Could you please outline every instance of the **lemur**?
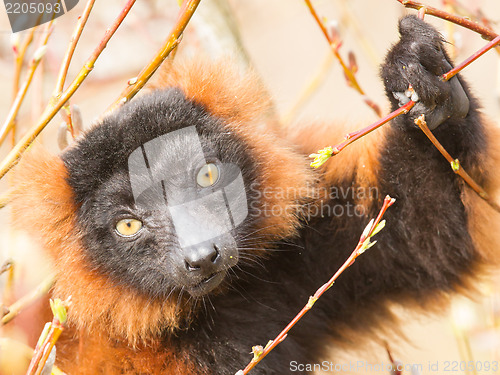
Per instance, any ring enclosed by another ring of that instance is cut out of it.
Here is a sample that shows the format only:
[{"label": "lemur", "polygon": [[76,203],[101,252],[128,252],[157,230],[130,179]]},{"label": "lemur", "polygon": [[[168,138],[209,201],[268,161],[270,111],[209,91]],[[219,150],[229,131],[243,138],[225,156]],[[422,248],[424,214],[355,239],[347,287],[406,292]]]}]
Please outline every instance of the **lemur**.
[{"label": "lemur", "polygon": [[[34,150],[25,156],[15,172],[16,194],[12,204],[22,227],[38,237],[53,262],[58,277],[51,295],[72,300],[67,328],[57,345],[57,365],[68,374],[233,374],[250,360],[250,347],[265,343],[277,334],[302,307],[310,295],[336,271],[351,252],[368,220],[376,214],[386,193],[397,199],[386,215],[387,227],[377,235],[378,243],[341,275],[336,285],[317,302],[313,311],[296,325],[284,341],[253,370],[254,374],[287,374],[291,359],[300,363],[315,363],[326,357],[326,347],[350,345],[398,322],[390,307],[397,305],[439,310],[452,293],[470,291],[477,276],[497,260],[498,215],[458,177],[413,121],[422,114],[440,142],[491,195],[499,187],[499,133],[482,116],[479,103],[460,74],[446,83],[439,78],[453,66],[442,37],[433,27],[411,15],[399,21],[400,41],[389,50],[380,71],[393,111],[411,99],[405,94],[411,83],[417,105],[406,114],[395,118],[391,124],[363,138],[314,171],[306,155],[341,140],[347,129],[334,123],[306,123],[283,127],[272,110],[271,100],[254,72],[242,73],[227,61],[176,63],[166,66],[148,92],[127,103],[99,121],[59,155]],[[359,191],[372,189],[378,194],[329,194],[333,191]],[[333,207],[356,207],[354,214],[334,212]]]}]

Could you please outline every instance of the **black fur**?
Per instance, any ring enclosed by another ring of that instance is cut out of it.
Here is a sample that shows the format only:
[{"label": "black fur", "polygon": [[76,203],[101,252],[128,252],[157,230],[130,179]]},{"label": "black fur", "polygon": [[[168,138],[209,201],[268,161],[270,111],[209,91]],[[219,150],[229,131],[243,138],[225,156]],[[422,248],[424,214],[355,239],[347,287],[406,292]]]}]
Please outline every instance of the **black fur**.
[{"label": "black fur", "polygon": [[[382,73],[389,99],[395,109],[398,104],[391,93],[405,91],[410,82],[420,97],[420,104],[408,115],[399,117],[394,121],[380,157],[379,197],[389,194],[398,200],[387,214],[388,227],[377,236],[378,243],[367,256],[360,258],[316,304],[314,310],[295,327],[284,342],[252,371],[256,374],[290,374],[290,362],[317,363],[323,359],[325,348],[331,337],[339,338],[346,327],[368,332],[376,330],[381,322],[390,317],[389,303],[413,299],[422,303],[437,293],[453,291],[459,287],[469,268],[478,258],[467,230],[467,217],[460,197],[463,184],[453,173],[450,167],[412,122],[421,112],[432,118],[434,110],[444,107],[446,116],[433,119],[437,136],[444,146],[467,167],[474,166],[485,141],[476,101],[462,79],[458,78],[471,104],[465,116],[452,106],[456,103],[451,83],[442,82],[436,77],[449,69],[450,61],[443,49],[441,37],[433,28],[412,16],[401,21],[401,40],[388,54]],[[130,152],[148,140],[175,129],[194,124],[220,160],[233,162],[243,168],[245,183],[259,181],[258,155],[249,155],[245,144],[200,106],[190,102],[177,90],[154,93],[132,102],[92,130],[73,148],[64,154],[64,161],[69,171],[69,181],[80,204],[79,225],[85,234],[88,256],[95,267],[100,267],[115,279],[145,293],[159,294],[173,287],[168,279],[151,273],[159,253],[158,240],[151,236],[138,243],[119,244],[110,231],[110,214],[132,203],[127,177],[127,158]],[[255,264],[242,262],[230,275],[225,293],[207,296],[195,321],[174,335],[165,335],[165,343],[186,354],[193,362],[215,374],[232,374],[250,360],[249,349],[256,344],[263,344],[276,335],[302,307],[310,295],[336,271],[353,249],[369,217],[377,212],[379,200],[374,200],[370,211],[363,215],[334,215],[312,218],[300,231],[299,237],[277,244],[269,259],[260,260]],[[252,215],[236,233],[242,238],[250,233],[258,218]],[[351,196],[325,202],[330,208],[357,204]],[[338,188],[353,188],[352,181],[344,181]],[[171,230],[168,223],[162,233],[166,236]],[[262,246],[257,236],[254,246]],[[355,341],[357,337],[343,337]]]}]

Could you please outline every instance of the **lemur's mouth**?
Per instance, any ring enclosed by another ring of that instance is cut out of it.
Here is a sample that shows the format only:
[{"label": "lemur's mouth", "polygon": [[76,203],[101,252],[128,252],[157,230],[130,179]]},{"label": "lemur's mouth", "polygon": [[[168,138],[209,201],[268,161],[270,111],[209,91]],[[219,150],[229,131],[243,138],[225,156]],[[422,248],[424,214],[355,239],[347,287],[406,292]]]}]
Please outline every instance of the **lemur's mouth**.
[{"label": "lemur's mouth", "polygon": [[217,287],[223,280],[225,276],[225,272],[221,271],[214,273],[203,279],[198,283],[188,288],[188,292],[194,297],[200,297],[208,293]]}]

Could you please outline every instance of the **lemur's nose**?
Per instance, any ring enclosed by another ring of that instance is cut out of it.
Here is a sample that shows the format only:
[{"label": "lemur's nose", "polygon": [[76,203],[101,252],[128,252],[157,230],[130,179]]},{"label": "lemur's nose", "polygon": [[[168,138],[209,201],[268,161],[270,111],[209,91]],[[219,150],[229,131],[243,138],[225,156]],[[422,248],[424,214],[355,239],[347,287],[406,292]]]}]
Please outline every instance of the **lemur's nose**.
[{"label": "lemur's nose", "polygon": [[185,250],[184,261],[186,267],[188,271],[204,273],[213,273],[214,267],[218,262],[221,257],[217,245],[213,244],[208,244],[197,247],[192,247]]}]

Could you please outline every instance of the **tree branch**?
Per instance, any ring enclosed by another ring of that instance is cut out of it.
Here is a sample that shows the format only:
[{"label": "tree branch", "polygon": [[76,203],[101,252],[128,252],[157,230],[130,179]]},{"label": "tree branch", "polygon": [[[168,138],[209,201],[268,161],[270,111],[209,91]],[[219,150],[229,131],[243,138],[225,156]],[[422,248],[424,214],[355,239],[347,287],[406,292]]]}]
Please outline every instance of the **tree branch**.
[{"label": "tree branch", "polygon": [[41,40],[35,52],[28,68],[27,75],[21,87],[18,91],[5,121],[0,129],[0,144],[2,144],[8,133],[12,128],[14,124],[20,108],[24,100],[25,96],[34,76],[36,70],[45,54],[47,43],[53,29],[53,20],[46,25],[45,30],[46,35]]},{"label": "tree branch", "polygon": [[103,38],[99,44],[95,49],[82,68],[77,76],[65,91],[52,99],[39,120],[23,137],[9,153],[0,165],[0,179],[16,164],[24,152],[61,108],[71,97],[92,70],[96,61],[106,46],[109,41],[123,21],[134,4],[136,0],[128,0],[124,7],[111,26],[106,32]]},{"label": "tree branch", "polygon": [[486,45],[472,55],[461,63],[459,64],[448,72],[442,75],[441,79],[445,81],[449,80],[464,68],[477,59],[485,53],[491,49],[499,45],[500,43],[500,35],[496,37]]},{"label": "tree branch", "polygon": [[18,315],[22,310],[24,308],[30,305],[35,301],[48,292],[51,288],[53,284],[55,279],[54,275],[50,275],[44,280],[32,291],[26,295],[21,298],[10,306],[8,308],[8,313],[2,317],[1,321],[1,325],[4,325],[8,323]]},{"label": "tree branch", "polygon": [[454,23],[463,27],[467,28],[480,34],[487,40],[492,40],[498,36],[496,33],[489,28],[484,26],[465,17],[461,17],[424,4],[415,1],[409,0],[396,0],[407,8],[410,8],[418,10],[425,7],[425,14],[431,15]]},{"label": "tree branch", "polygon": [[324,24],[319,17],[315,9],[310,0],[304,0],[312,15],[328,42],[330,46],[333,53],[339,62],[342,67],[346,79],[350,86],[354,88],[363,98],[364,102],[379,116],[383,115],[380,108],[376,103],[367,96],[356,79],[355,74],[353,67],[349,67],[344,61],[339,52],[339,48],[341,44],[337,38],[332,38],[330,34]]},{"label": "tree branch", "polygon": [[62,63],[60,69],[57,80],[54,96],[58,96],[62,93],[64,85],[68,71],[74,52],[84,28],[89,17],[91,11],[96,0],[89,0],[85,6],[84,10],[82,14],[79,18],[73,34],[72,36]]},{"label": "tree branch", "polygon": [[339,276],[349,267],[355,262],[356,258],[377,242],[370,242],[371,237],[378,233],[385,225],[385,220],[381,221],[385,212],[396,200],[386,195],[383,205],[376,219],[372,219],[366,227],[361,236],[357,245],[348,258],[327,283],[320,287],[309,300],[303,308],[281,332],[263,348],[262,346],[254,346],[252,350],[254,357],[244,370],[239,370],[235,375],[246,375],[252,369],[271,351],[279,344],[284,341],[291,328],[313,307],[315,303],[334,283]]},{"label": "tree branch", "polygon": [[34,353],[27,372],[27,375],[40,375],[44,372],[45,365],[56,343],[64,329],[67,318],[67,309],[70,305],[70,301],[61,301],[59,298],[54,300],[50,300],[50,304],[53,314],[52,322],[46,324],[37,344],[35,348]]},{"label": "tree branch", "polygon": [[419,127],[422,131],[429,139],[438,150],[445,158],[450,164],[453,171],[461,177],[462,177],[465,182],[483,199],[493,208],[500,213],[500,207],[480,185],[464,170],[460,163],[458,159],[454,159],[446,150],[436,138],[428,127],[425,120],[425,116],[423,114],[414,121]]},{"label": "tree branch", "polygon": [[176,48],[185,29],[201,0],[184,0],[173,28],[170,32],[168,38],[160,49],[149,63],[142,70],[137,77],[129,81],[131,84],[122,92],[117,100],[108,108],[106,112],[110,112],[123,104],[133,98],[138,91],[143,88],[146,83],[159,67],[168,55]]},{"label": "tree branch", "polygon": [[[22,44],[19,46],[19,34],[12,34],[15,39],[13,42],[13,47],[15,58],[15,62],[13,83],[12,106],[15,104],[15,101],[19,91],[21,73],[26,53],[29,46],[32,43],[35,31],[39,28],[36,26],[30,30],[28,34],[23,40]],[[11,132],[12,138],[12,146],[16,145],[15,144],[16,132],[16,123],[17,117],[12,120]]]}]

